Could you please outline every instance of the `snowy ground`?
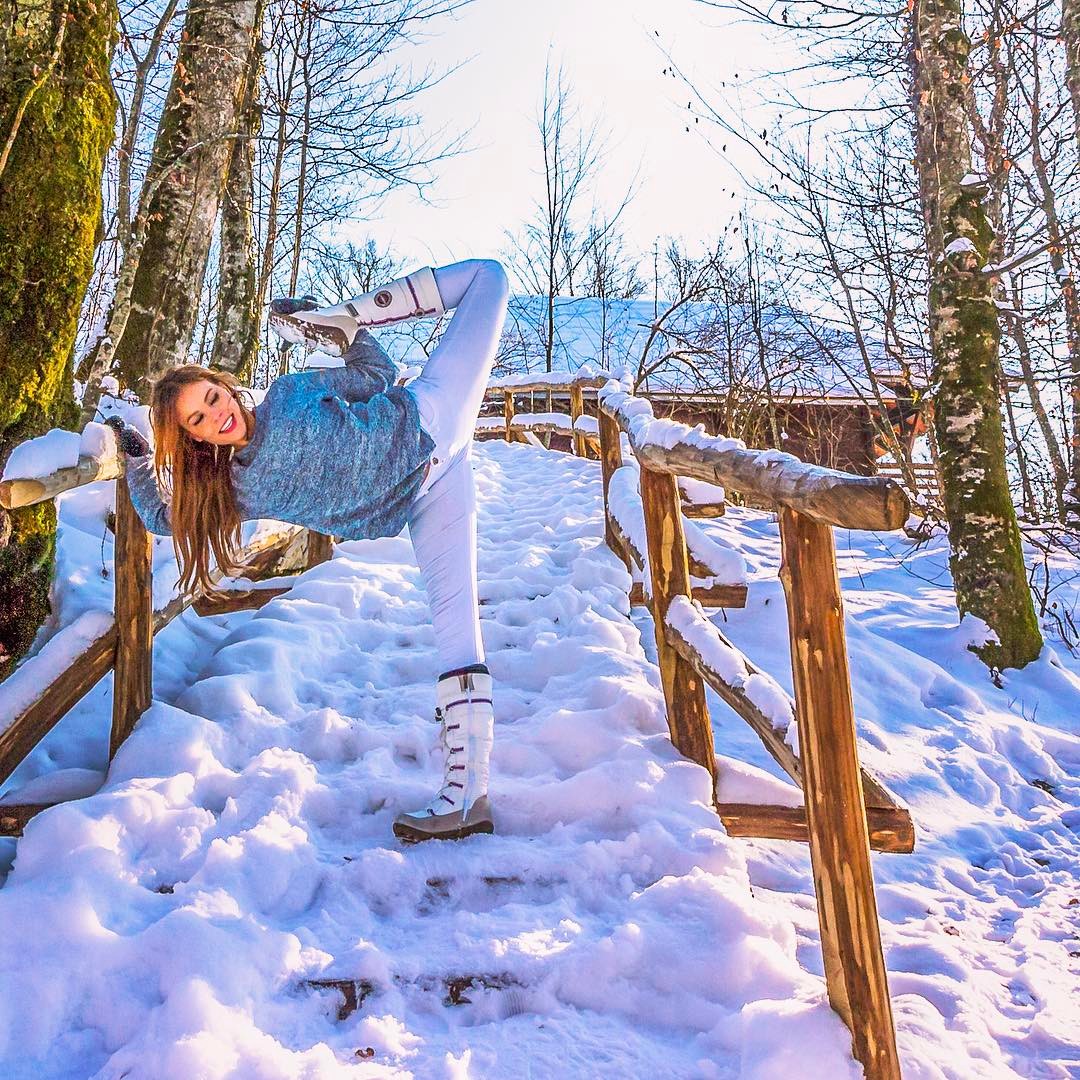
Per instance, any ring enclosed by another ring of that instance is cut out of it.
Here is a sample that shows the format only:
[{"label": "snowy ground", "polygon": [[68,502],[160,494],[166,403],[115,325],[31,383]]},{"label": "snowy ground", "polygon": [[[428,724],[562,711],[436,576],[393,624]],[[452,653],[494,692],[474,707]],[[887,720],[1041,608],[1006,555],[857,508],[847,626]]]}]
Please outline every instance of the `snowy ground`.
[{"label": "snowy ground", "polygon": [[[201,620],[188,612],[156,640],[154,703],[116,759],[99,794],[40,814],[18,843],[3,841],[9,874],[0,894],[0,1076],[16,1078],[180,1078],[467,1077],[727,1077],[840,1080],[861,1075],[824,993],[808,855],[802,845],[728,839],[708,807],[704,773],[676,757],[667,738],[648,615],[626,610],[626,573],[603,545],[598,465],[560,454],[497,442],[477,444],[484,634],[497,687],[493,789],[498,835],[404,848],[390,834],[392,816],[423,801],[441,776],[431,715],[436,661],[426,605],[407,539],[347,543],[262,610]],[[916,549],[899,537],[838,533],[863,760],[910,806],[917,828],[916,854],[873,857],[905,1077],[1080,1077],[1080,665],[1062,649],[995,688],[957,630],[940,541]],[[765,514],[734,510],[706,529],[741,551],[752,573],[747,610],[728,613],[724,632],[790,689],[776,527]],[[27,761],[8,785],[24,800],[99,786],[108,730],[109,680],[103,680]],[[94,484],[61,499],[60,622],[107,602],[112,549],[101,539],[111,484]],[[722,793],[783,799],[782,782],[750,730],[714,700]],[[356,1013],[338,1021],[338,991],[306,986],[314,979],[362,979],[373,988]]]}]

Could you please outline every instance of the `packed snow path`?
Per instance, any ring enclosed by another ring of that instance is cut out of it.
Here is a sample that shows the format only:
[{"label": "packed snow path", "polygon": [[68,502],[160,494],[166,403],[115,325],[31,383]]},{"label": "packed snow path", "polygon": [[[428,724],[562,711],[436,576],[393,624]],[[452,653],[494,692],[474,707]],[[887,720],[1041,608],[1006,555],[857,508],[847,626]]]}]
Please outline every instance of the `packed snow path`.
[{"label": "packed snow path", "polygon": [[[627,612],[627,574],[603,544],[599,465],[566,455],[493,441],[476,446],[484,635],[497,692],[492,787],[497,835],[405,848],[390,834],[394,813],[423,803],[442,776],[432,698],[437,663],[424,595],[407,538],[347,544],[260,611],[188,621],[156,653],[158,699],[118,755],[100,794],[47,811],[30,824],[0,898],[0,1073],[6,1077],[170,1080],[370,1077],[857,1078],[846,1031],[826,1003],[806,847],[727,839],[710,807],[705,772],[677,757],[668,739],[647,614]],[[851,534],[841,549],[841,574],[861,573],[865,592],[848,593],[849,633],[865,760],[910,804],[920,832],[915,856],[875,856],[887,957],[905,1077],[1067,1077],[1078,1063],[1068,969],[1075,944],[1080,847],[1060,803],[1080,815],[1080,740],[1066,729],[1080,702],[1080,680],[1047,661],[984,700],[962,680],[987,682],[948,625],[947,590],[911,601],[891,550],[869,534]],[[759,664],[789,684],[774,527],[763,514],[734,514],[709,528],[742,550],[753,570],[749,605],[725,627]],[[716,707],[725,797],[789,798],[791,786],[730,758],[766,763],[749,730]],[[321,979],[361,983],[361,1007],[339,1020],[340,993],[310,986]],[[1048,727],[1025,721],[1021,710],[1052,699],[1040,718]]]}]

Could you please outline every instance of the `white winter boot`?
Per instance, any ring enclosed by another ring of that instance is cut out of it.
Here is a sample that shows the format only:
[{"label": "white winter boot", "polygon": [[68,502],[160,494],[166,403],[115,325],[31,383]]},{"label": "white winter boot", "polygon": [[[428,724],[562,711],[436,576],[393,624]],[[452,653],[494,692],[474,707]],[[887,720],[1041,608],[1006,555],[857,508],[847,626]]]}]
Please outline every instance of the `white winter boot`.
[{"label": "white winter boot", "polygon": [[441,736],[446,755],[444,781],[441,789],[427,806],[413,813],[399,814],[393,825],[395,836],[413,842],[434,838],[459,839],[472,834],[493,832],[493,822],[488,798],[489,758],[493,740],[492,680],[485,664],[476,664],[442,675],[436,685],[436,720],[442,724]]},{"label": "white winter boot", "polygon": [[303,310],[289,310],[289,303],[272,302],[269,324],[279,336],[288,341],[319,349],[332,355],[343,355],[351,344],[359,328],[375,328],[410,319],[441,315],[445,311],[432,268],[426,267],[372,291],[335,306]]}]

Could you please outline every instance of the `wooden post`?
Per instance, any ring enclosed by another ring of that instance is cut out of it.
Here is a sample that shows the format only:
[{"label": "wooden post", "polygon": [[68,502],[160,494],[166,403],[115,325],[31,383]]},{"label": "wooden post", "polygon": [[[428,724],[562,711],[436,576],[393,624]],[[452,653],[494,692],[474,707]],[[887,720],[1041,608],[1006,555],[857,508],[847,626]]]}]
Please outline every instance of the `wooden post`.
[{"label": "wooden post", "polygon": [[319,533],[312,530],[307,531],[307,548],[306,569],[310,569],[315,566],[332,558],[333,546],[333,538],[328,535]]},{"label": "wooden post", "polygon": [[812,865],[818,904],[825,972],[830,1003],[851,1030],[854,1056],[862,1063],[867,1080],[897,1080],[901,1077],[882,950],[859,765],[842,607],[832,528],[787,507],[780,508],[780,528],[783,557],[781,577],[787,600],[795,699]]},{"label": "wooden post", "polygon": [[512,391],[504,391],[505,438],[508,443],[513,441],[511,427],[514,415],[514,396]]},{"label": "wooden post", "polygon": [[113,708],[110,744],[110,760],[133,729],[140,715],[149,707],[151,700],[153,618],[152,603],[152,539],[132,506],[125,479],[119,478],[115,485],[114,606],[117,636],[113,688]]},{"label": "wooden post", "polygon": [[632,572],[628,554],[624,551],[612,525],[611,514],[609,508],[609,488],[611,479],[615,471],[622,466],[621,432],[615,419],[600,408],[598,412],[598,420],[601,451],[602,484],[605,515],[605,540],[611,550],[619,554]]},{"label": "wooden post", "polygon": [[659,663],[672,742],[682,754],[706,768],[710,777],[712,800],[715,804],[715,764],[714,743],[703,682],[692,666],[669,644],[665,626],[667,609],[674,595],[691,596],[691,587],[676,477],[641,466],[640,487],[646,527],[653,616]]},{"label": "wooden post", "polygon": [[573,446],[575,455],[584,458],[588,455],[584,432],[578,430],[576,426],[577,420],[584,414],[582,387],[575,382],[570,388],[571,416],[573,431]]}]

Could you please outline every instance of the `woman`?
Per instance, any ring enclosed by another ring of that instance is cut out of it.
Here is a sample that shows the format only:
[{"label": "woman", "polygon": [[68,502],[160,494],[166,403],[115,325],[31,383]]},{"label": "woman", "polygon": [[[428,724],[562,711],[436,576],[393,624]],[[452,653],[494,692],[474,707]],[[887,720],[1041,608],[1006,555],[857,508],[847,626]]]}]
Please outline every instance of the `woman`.
[{"label": "woman", "polygon": [[[145,444],[131,427],[123,430],[120,443],[129,457],[126,479],[133,505],[150,532],[173,536],[185,590],[209,586],[210,552],[225,573],[233,571],[242,520],[267,518],[290,522],[347,540],[397,535],[406,521],[430,602],[442,673],[435,686],[445,759],[444,784],[425,808],[397,816],[393,832],[402,839],[455,838],[494,830],[487,790],[493,722],[491,677],[486,666],[478,614],[475,492],[470,462],[473,432],[504,322],[508,292],[506,273],[497,261],[471,260],[436,269],[426,268],[338,306],[318,309],[306,298],[273,301],[269,324],[283,337],[345,357],[345,367],[302,372],[277,379],[254,409],[232,376],[190,364],[170,370],[155,383],[151,411],[156,445],[152,464]],[[397,369],[365,329],[452,310],[456,312],[420,375],[406,387],[394,387]],[[171,495],[167,504],[160,498],[159,486]]]}]

